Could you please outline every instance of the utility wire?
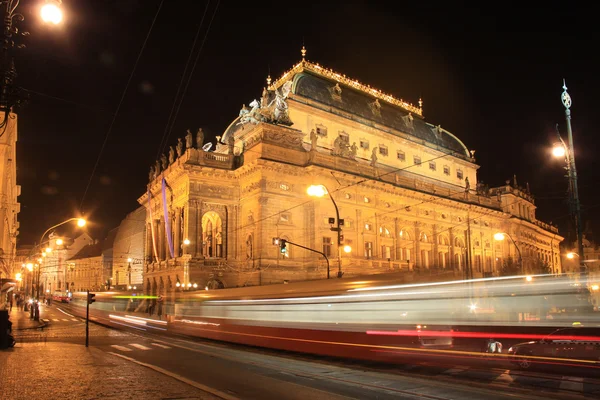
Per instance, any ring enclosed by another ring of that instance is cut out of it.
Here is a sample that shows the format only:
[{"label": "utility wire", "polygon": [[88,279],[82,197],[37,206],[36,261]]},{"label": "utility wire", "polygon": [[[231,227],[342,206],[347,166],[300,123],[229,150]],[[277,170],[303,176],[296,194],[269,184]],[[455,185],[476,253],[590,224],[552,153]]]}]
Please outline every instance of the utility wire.
[{"label": "utility wire", "polygon": [[192,77],[197,64],[198,60],[203,48],[209,32],[213,21],[218,9],[221,0],[218,0],[207,29],[202,42],[198,51],[191,71],[184,89],[180,100],[173,118],[172,123],[165,140],[162,149],[159,153],[164,152],[173,127],[177,118],[180,108],[185,96]]},{"label": "utility wire", "polygon": [[138,55],[128,80],[126,85],[123,91],[119,102],[107,132],[94,166],[82,198],[80,205],[80,213],[83,209],[83,205],[91,183],[94,176],[100,160],[108,139],[120,110],[121,107],[138,65],[151,33],[165,0],[161,0],[161,1],[155,15]]},{"label": "utility wire", "polygon": [[208,8],[210,4],[210,0],[207,3],[195,36],[192,45],[181,79],[171,108],[162,138],[157,151],[156,159],[158,159],[166,144],[172,128],[172,124],[174,124],[173,116],[177,102],[177,100],[180,94],[192,56],[194,52],[199,35],[201,31]]}]

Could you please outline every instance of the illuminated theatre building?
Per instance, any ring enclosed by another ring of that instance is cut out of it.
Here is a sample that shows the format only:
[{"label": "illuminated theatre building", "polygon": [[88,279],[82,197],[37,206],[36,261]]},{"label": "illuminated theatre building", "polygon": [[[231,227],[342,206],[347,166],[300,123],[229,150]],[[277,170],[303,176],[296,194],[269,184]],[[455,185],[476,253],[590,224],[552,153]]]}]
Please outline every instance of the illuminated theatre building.
[{"label": "illuminated theatre building", "polygon": [[[516,178],[497,188],[485,188],[477,183],[477,165],[468,148],[453,134],[424,120],[421,100],[416,107],[304,59],[275,82],[269,78],[261,97],[246,105],[221,136],[214,151],[203,151],[200,142],[182,150],[164,166],[151,171],[148,192],[137,200],[146,208],[146,253],[144,269],[145,291],[155,294],[168,294],[174,291],[265,284],[327,278],[327,264],[323,256],[295,244],[327,254],[333,279],[341,269],[345,276],[393,272],[412,280],[473,278],[499,275],[502,264],[510,257],[518,264],[520,249],[524,271],[532,272],[542,263],[555,273],[561,272],[559,244],[563,239],[555,227],[536,220],[534,201],[528,190],[517,186]],[[309,197],[306,190],[312,185],[325,185],[332,197]],[[340,210],[342,245],[338,249],[335,205]],[[286,253],[273,243],[274,237],[289,240]],[[503,241],[493,240],[497,232],[509,233]]]}]

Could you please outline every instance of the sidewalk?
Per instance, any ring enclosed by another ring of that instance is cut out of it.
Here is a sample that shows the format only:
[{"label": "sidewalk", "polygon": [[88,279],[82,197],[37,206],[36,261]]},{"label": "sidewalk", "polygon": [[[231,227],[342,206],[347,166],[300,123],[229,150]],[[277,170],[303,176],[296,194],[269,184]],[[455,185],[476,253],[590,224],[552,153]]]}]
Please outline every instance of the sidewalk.
[{"label": "sidewalk", "polygon": [[[112,355],[103,347],[91,346],[86,348],[82,343],[75,343],[58,340],[47,340],[52,329],[36,329],[46,325],[28,318],[30,313],[14,306],[9,318],[13,323],[13,333],[17,342],[14,348],[0,350],[0,400],[61,399],[132,399],[157,400],[167,398],[178,398],[212,400],[218,398],[195,387],[153,370]],[[109,337],[111,331],[104,328],[98,328],[106,331],[105,337]],[[44,318],[45,305],[40,312],[40,318]],[[19,340],[24,337],[28,340]]]},{"label": "sidewalk", "polygon": [[[30,311],[23,311],[22,308],[13,307],[12,311],[9,311],[9,318],[13,325],[12,326],[13,331],[17,331],[29,329],[44,328],[47,324],[41,321],[36,321],[30,318]],[[40,309],[40,318],[42,318],[43,311],[41,306]]]}]

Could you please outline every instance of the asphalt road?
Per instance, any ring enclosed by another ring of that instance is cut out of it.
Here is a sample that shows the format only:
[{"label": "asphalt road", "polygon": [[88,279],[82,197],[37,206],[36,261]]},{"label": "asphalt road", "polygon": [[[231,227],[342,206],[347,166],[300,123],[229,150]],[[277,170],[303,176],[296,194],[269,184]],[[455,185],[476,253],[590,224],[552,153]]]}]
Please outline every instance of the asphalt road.
[{"label": "asphalt road", "polygon": [[[168,337],[132,329],[124,330],[113,329],[90,323],[90,346],[132,365],[141,366],[220,398],[231,399],[340,399],[344,398],[363,399],[430,399],[434,400],[455,399],[539,399],[577,397],[583,392],[600,395],[600,385],[586,384],[582,378],[515,371],[490,365],[484,357],[475,364],[465,365],[458,360],[450,360],[446,363],[387,366],[344,360],[323,358],[180,337]],[[70,343],[85,345],[85,322],[69,314],[68,307],[54,305],[43,310],[41,316],[50,325],[43,331],[21,332],[17,340]]]}]

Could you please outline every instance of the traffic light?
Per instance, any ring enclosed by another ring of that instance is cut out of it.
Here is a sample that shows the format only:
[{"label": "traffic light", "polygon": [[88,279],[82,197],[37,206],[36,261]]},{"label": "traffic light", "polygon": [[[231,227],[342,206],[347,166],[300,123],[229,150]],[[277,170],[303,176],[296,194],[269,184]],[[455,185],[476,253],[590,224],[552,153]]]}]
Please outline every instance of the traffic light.
[{"label": "traffic light", "polygon": [[88,300],[87,298],[88,304],[91,304],[97,300],[95,300],[95,296],[96,294],[94,293],[88,293]]},{"label": "traffic light", "polygon": [[285,254],[287,253],[287,249],[286,244],[287,246],[287,241],[284,239],[280,239],[279,242],[280,248],[280,252],[281,254]]}]

